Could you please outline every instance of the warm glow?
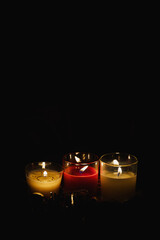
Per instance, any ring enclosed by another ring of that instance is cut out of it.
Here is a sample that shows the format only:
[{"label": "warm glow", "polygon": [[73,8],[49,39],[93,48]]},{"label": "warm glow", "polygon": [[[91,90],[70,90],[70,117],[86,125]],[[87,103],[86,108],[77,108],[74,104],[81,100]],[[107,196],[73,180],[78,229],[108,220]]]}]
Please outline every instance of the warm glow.
[{"label": "warm glow", "polygon": [[79,170],[81,171],[79,172],[84,172],[88,167],[89,166],[85,166]]},{"label": "warm glow", "polygon": [[48,175],[47,171],[44,171],[43,174],[44,178],[45,177]]},{"label": "warm glow", "polygon": [[79,157],[75,156],[76,163],[77,162],[81,162],[81,159]]},{"label": "warm glow", "polygon": [[122,175],[122,170],[120,166],[118,169],[118,177],[121,173]]},{"label": "warm glow", "polygon": [[111,163],[114,165],[119,165],[119,163],[115,158]]}]

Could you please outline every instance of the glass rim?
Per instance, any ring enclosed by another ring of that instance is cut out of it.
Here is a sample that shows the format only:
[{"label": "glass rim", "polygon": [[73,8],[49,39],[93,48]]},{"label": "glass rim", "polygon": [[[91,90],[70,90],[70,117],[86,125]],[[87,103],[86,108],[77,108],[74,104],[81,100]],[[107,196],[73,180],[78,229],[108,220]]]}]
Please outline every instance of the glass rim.
[{"label": "glass rim", "polygon": [[[90,152],[68,152],[70,153],[66,153],[63,157],[62,160],[64,164],[64,162],[79,166],[80,165],[92,164],[99,161],[99,156],[97,154]],[[95,160],[84,161],[78,162],[74,161],[76,162],[67,159],[67,156],[71,155],[69,154],[73,154],[78,157],[78,154],[86,154],[84,155],[90,154],[96,158]]]},{"label": "glass rim", "polygon": [[[112,153],[107,153],[102,155],[99,160],[105,164],[109,166],[116,167],[128,167],[134,165],[135,165],[139,162],[138,161],[137,157],[131,154],[122,152],[114,152]],[[118,165],[111,163],[105,162],[107,161],[101,160],[106,156],[114,156],[112,155],[123,156],[121,155],[130,156],[132,158],[133,162],[129,163],[119,163]]]},{"label": "glass rim", "polygon": [[[49,166],[57,167],[59,169],[55,169],[58,173],[62,173],[63,172],[63,168],[62,165],[59,164],[54,162],[48,161],[35,161],[37,162],[32,162],[28,163],[25,167],[25,173],[27,173],[29,171],[39,169],[50,170],[50,168],[47,167]],[[42,163],[45,162],[45,168],[42,168]],[[51,168],[52,171],[54,169],[52,168]]]}]

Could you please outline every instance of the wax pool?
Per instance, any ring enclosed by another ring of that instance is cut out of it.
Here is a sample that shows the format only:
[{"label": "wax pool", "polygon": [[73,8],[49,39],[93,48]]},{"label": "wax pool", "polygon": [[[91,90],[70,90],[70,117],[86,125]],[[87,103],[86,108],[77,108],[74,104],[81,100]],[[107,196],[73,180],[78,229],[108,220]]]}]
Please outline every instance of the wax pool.
[{"label": "wax pool", "polygon": [[121,202],[126,201],[132,197],[133,197],[135,193],[136,183],[136,175],[132,172],[128,172],[118,175],[117,172],[109,172],[105,170],[101,173],[101,190],[102,200],[115,201],[119,201]]},{"label": "wax pool", "polygon": [[98,171],[94,168],[90,166],[86,166],[86,169],[83,171],[80,170],[84,167],[82,166],[71,166],[67,168],[66,168],[64,172],[64,190],[67,192],[71,192],[84,189],[87,190],[91,194],[96,194],[97,190],[98,178]]},{"label": "wax pool", "polygon": [[45,196],[49,196],[51,191],[53,193],[58,193],[60,186],[61,182],[62,174],[57,172],[58,171],[52,170],[34,170],[30,171],[27,177],[26,176],[27,182],[30,188],[33,193],[35,192],[43,194]]}]

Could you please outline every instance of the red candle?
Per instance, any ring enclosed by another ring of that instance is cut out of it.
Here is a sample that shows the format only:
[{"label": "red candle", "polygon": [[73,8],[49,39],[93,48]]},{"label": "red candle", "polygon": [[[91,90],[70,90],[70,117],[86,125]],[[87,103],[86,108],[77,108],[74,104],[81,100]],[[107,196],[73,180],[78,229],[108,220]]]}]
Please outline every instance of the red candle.
[{"label": "red candle", "polygon": [[76,191],[82,189],[88,190],[89,193],[93,195],[94,195],[97,193],[98,175],[98,170],[92,167],[87,165],[83,166],[84,165],[77,165],[79,166],[73,165],[75,166],[70,166],[65,169],[64,174],[64,190],[67,192],[71,192]]}]

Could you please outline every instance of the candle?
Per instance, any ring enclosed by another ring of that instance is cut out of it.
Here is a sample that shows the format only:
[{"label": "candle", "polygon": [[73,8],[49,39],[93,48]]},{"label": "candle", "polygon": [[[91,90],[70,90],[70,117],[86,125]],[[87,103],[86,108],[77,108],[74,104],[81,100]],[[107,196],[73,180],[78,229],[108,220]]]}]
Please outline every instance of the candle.
[{"label": "candle", "polygon": [[58,194],[60,188],[62,176],[62,172],[61,167],[52,163],[47,162],[43,162],[41,163],[35,163],[29,164],[26,168],[26,179],[32,193],[42,194],[42,195],[46,197],[50,196],[50,192]]},{"label": "candle", "polygon": [[119,175],[116,173],[110,173],[106,171],[102,171],[104,172],[101,175],[101,185],[102,199],[105,200],[109,200],[122,201],[127,200],[132,197],[134,196],[135,189],[136,183],[136,176],[133,172],[123,173]]},{"label": "candle", "polygon": [[123,202],[128,200],[134,196],[136,187],[137,169],[137,158],[129,154],[124,154],[116,153],[114,154],[107,154],[103,155],[100,159],[100,168],[101,192],[102,200],[105,201],[116,201]]},{"label": "candle", "polygon": [[64,191],[67,192],[72,192],[80,190],[87,190],[91,195],[95,195],[97,194],[98,176],[98,158],[96,155],[88,153],[72,153],[65,155],[63,160],[64,170],[63,176],[64,178]]},{"label": "candle", "polygon": [[73,166],[66,168],[66,170],[64,172],[64,187],[65,191],[72,192],[77,190],[84,189],[88,190],[88,192],[92,194],[96,194],[97,189],[98,177],[98,172],[95,168],[88,166],[84,166],[86,167],[83,171],[83,167],[79,166]]}]

